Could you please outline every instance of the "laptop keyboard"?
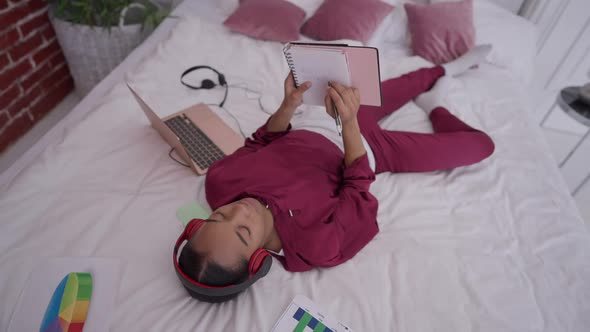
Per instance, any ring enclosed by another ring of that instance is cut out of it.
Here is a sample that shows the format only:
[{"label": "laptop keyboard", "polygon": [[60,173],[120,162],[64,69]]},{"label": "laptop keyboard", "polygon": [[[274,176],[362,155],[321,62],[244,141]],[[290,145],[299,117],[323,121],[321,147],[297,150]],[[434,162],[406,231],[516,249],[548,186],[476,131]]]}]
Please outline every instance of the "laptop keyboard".
[{"label": "laptop keyboard", "polygon": [[187,151],[189,155],[201,169],[207,169],[214,162],[226,156],[198,127],[183,114],[182,114],[165,121],[165,124],[180,138],[181,142]]}]

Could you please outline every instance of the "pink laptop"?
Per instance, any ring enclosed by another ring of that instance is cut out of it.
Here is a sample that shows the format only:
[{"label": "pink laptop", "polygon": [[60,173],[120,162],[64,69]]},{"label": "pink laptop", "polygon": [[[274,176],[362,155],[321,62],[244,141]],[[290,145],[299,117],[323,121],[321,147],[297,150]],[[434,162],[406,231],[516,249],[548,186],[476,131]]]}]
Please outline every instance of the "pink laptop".
[{"label": "pink laptop", "polygon": [[207,105],[200,103],[161,119],[128,84],[129,89],[149,120],[152,126],[162,137],[178,154],[190,168],[200,175],[204,175],[212,163],[226,156],[231,154],[244,144],[244,139],[223,122]]}]

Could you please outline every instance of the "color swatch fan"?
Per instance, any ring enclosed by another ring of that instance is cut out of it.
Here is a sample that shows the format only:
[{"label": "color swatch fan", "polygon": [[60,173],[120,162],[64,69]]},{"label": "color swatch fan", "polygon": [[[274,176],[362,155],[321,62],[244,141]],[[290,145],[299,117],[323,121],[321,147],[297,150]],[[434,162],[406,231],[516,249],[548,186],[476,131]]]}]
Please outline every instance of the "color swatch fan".
[{"label": "color swatch fan", "polygon": [[87,273],[80,273],[72,272],[62,279],[52,296],[46,311],[40,328],[40,332],[82,332],[86,319],[92,293],[92,289],[93,283],[91,274]]}]

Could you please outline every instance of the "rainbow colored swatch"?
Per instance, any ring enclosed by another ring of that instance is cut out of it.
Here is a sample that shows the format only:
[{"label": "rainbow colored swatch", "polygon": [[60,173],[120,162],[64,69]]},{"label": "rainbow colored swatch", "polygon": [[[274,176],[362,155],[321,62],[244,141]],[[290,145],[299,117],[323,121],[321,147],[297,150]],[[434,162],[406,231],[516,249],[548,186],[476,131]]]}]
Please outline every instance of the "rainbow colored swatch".
[{"label": "rainbow colored swatch", "polygon": [[80,273],[72,272],[62,279],[51,298],[41,325],[40,332],[81,332],[85,323],[92,293],[92,276],[88,273]]}]

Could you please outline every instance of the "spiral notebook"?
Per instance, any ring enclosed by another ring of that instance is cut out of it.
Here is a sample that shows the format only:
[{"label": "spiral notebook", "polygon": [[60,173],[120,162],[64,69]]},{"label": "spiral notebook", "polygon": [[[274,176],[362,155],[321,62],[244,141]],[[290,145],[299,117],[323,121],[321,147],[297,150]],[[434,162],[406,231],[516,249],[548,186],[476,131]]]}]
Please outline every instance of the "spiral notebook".
[{"label": "spiral notebook", "polygon": [[283,49],[284,54],[297,86],[306,81],[312,81],[312,86],[303,96],[304,104],[323,106],[328,81],[335,81],[348,86],[356,87],[360,91],[361,105],[376,106],[382,106],[378,51],[377,48],[349,46],[341,44],[300,43],[293,42],[285,45]]}]

